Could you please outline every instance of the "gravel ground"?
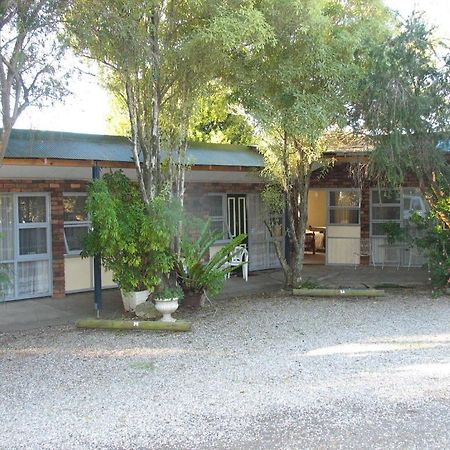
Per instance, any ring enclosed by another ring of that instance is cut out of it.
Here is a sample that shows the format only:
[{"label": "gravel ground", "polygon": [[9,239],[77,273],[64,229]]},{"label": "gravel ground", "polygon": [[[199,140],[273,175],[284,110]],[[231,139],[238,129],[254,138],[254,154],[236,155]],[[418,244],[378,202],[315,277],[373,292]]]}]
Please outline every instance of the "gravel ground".
[{"label": "gravel ground", "polygon": [[132,332],[83,331],[69,327],[52,328],[0,335],[0,449],[365,449],[449,449],[450,443],[450,298],[431,299],[428,293],[406,291],[375,300],[255,298],[219,302],[196,313],[185,312],[182,316],[193,321],[193,332],[180,334]]}]

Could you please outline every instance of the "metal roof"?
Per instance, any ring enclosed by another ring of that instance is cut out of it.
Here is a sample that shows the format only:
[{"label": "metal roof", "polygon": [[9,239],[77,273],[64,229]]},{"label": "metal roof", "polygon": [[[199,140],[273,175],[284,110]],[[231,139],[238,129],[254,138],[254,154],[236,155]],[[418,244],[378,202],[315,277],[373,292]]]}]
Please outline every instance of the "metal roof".
[{"label": "metal roof", "polygon": [[[19,158],[87,160],[121,162],[132,162],[131,144],[128,138],[118,136],[98,135],[48,131],[16,129],[12,132],[5,158]],[[190,143],[188,149],[188,163],[194,165],[204,165],[254,167],[264,167],[263,157],[254,147],[238,145],[194,143]]]}]

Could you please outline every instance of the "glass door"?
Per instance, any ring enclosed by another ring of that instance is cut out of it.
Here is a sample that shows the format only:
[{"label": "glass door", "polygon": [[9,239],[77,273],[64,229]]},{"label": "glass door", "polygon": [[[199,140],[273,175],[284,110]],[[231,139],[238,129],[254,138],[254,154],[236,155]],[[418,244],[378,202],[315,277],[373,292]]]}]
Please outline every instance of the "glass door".
[{"label": "glass door", "polygon": [[10,282],[3,293],[6,300],[30,298],[51,295],[51,247],[49,198],[47,194],[41,193],[37,194],[17,194],[1,196],[0,207],[0,231],[3,235],[0,246],[0,256],[3,272],[8,274]]},{"label": "glass door", "polygon": [[[243,233],[247,234],[247,218],[246,195],[244,194],[227,194],[228,210],[228,228],[231,239]],[[243,242],[247,245],[247,239]]]}]

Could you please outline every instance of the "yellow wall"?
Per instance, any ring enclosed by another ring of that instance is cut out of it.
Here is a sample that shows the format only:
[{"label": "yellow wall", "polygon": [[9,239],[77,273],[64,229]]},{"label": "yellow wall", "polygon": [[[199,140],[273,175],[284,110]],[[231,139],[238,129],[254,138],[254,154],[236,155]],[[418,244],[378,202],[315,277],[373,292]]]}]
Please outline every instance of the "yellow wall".
[{"label": "yellow wall", "polygon": [[326,227],[326,202],[327,190],[310,190],[308,194],[308,219],[307,226],[322,227]]},{"label": "yellow wall", "polygon": [[77,256],[73,257],[65,257],[65,288],[66,292],[78,291],[92,288],[92,265],[90,259],[83,259],[80,257]]},{"label": "yellow wall", "polygon": [[[65,256],[65,288],[66,292],[74,292],[93,289],[93,269],[92,258],[83,259],[78,256]],[[112,279],[112,272],[106,271],[102,266],[102,287],[105,288],[116,286]]]}]

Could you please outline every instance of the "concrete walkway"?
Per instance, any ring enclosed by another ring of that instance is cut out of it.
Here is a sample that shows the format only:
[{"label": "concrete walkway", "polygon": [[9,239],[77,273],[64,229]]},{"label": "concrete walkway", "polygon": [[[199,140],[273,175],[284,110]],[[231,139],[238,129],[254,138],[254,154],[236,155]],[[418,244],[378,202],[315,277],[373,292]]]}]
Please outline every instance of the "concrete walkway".
[{"label": "concrete walkway", "polygon": [[[94,315],[94,296],[92,292],[67,295],[64,299],[43,298],[39,299],[6,302],[0,303],[0,332],[8,332],[68,324],[72,324],[78,319]],[[413,287],[424,287],[428,285],[428,275],[425,270],[417,268],[406,269],[362,267],[334,266],[306,265],[304,269],[304,280],[312,280],[324,287],[349,288],[380,287],[394,285],[408,288]],[[247,283],[239,277],[233,277],[225,283],[225,288],[215,301],[220,301],[225,299],[245,296],[269,294],[279,292],[283,287],[283,273],[278,270],[269,270],[251,273]],[[122,317],[122,304],[120,294],[117,289],[103,290],[103,308],[101,316],[107,318]]]}]

